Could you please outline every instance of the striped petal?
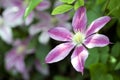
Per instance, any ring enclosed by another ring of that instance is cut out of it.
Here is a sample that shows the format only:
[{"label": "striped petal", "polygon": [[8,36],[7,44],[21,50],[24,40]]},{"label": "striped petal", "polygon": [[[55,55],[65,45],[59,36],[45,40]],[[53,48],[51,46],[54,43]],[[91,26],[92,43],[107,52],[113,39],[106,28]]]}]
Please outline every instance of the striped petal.
[{"label": "striped petal", "polygon": [[16,60],[15,59],[17,55],[16,54],[16,50],[14,49],[10,51],[5,55],[5,66],[7,70],[8,70],[12,69],[14,65]]},{"label": "striped petal", "polygon": [[101,17],[92,22],[90,26],[88,28],[86,32],[87,37],[88,36],[99,31],[102,27],[103,29],[103,26],[109,22],[111,18],[107,16],[103,16],[105,17]]},{"label": "striped petal", "polygon": [[22,8],[16,7],[12,7],[5,9],[5,11],[3,12],[3,16],[6,23],[6,25],[13,27],[15,27],[22,24],[23,23],[23,19],[24,11],[25,9],[21,7]]},{"label": "striped petal", "polygon": [[85,42],[84,43],[85,46],[89,48],[98,47],[103,47],[109,44],[110,43],[108,37],[107,37],[104,35],[99,34],[95,34],[87,38]]},{"label": "striped petal", "polygon": [[22,73],[26,70],[24,61],[24,57],[22,56],[17,56],[17,58],[15,62],[15,65],[14,65],[17,71],[21,72]]},{"label": "striped petal", "polygon": [[75,14],[73,18],[73,19],[72,23],[74,31],[77,32],[77,31],[84,32],[85,28],[86,28],[87,22],[86,12],[86,8],[84,7],[80,7]]},{"label": "striped petal", "polygon": [[50,39],[49,35],[48,35],[47,31],[43,31],[45,32],[42,32],[38,39],[40,43],[45,44],[47,44]]},{"label": "striped petal", "polygon": [[47,24],[42,22],[37,24],[31,25],[31,27],[29,29],[29,34],[33,36],[34,35],[35,35],[46,28],[47,29],[49,24]]},{"label": "striped petal", "polygon": [[72,33],[71,33],[65,28],[61,27],[58,27],[51,29],[48,31],[51,38],[52,38],[59,41],[70,41],[72,37]]},{"label": "striped petal", "polygon": [[7,26],[2,26],[0,29],[0,35],[3,40],[7,43],[9,44],[12,43],[13,39],[12,36],[12,32],[11,28],[10,28]]},{"label": "striped petal", "polygon": [[50,2],[48,0],[44,0],[35,8],[40,11],[41,11],[49,8],[50,6]]},{"label": "striped petal", "polygon": [[74,47],[75,46],[71,43],[64,43],[62,44],[61,44],[57,46],[49,52],[45,60],[47,64],[48,63],[52,63],[57,62],[65,58]]},{"label": "striped petal", "polygon": [[83,75],[84,65],[86,60],[88,56],[88,52],[83,46],[79,46],[77,47],[76,47],[71,57],[71,62],[76,71],[81,72],[82,72]]}]

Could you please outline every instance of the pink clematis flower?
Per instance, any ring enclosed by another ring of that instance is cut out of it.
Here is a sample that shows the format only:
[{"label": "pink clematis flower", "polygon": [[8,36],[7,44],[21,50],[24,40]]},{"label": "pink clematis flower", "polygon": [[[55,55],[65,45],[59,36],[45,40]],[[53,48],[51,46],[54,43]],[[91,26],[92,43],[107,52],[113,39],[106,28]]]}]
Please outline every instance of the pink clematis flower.
[{"label": "pink clematis flower", "polygon": [[84,7],[80,7],[75,14],[73,18],[72,25],[73,25],[73,29],[74,33],[69,32],[68,30],[62,27],[57,27],[49,30],[49,33],[50,37],[56,40],[60,41],[64,41],[66,43],[63,43],[57,46],[49,52],[45,59],[46,63],[52,63],[57,62],[65,58],[70,52],[73,48],[75,48],[71,57],[71,62],[76,71],[81,72],[82,72],[83,75],[84,65],[89,53],[88,52],[86,48],[101,47],[108,45],[110,43],[108,37],[107,37],[104,35],[96,33],[106,24],[110,21],[110,17],[106,16],[101,17],[92,22],[88,28],[86,28],[87,22],[86,12],[86,8]]},{"label": "pink clematis flower", "polygon": [[68,21],[70,18],[68,14],[64,14],[53,16],[50,15],[50,14],[43,12],[45,13],[41,12],[38,14],[38,18],[41,19],[41,22],[38,23],[33,25],[29,28],[29,32],[31,36],[32,34],[32,36],[38,34],[36,33],[42,32],[38,39],[40,43],[47,44],[50,38],[48,34],[48,30],[56,26],[61,26],[66,27],[66,25],[69,30],[71,27],[70,23]]},{"label": "pink clematis flower", "polygon": [[[7,24],[13,27],[24,24],[27,25],[28,25],[32,22],[34,18],[34,14],[35,14],[33,10],[30,14],[31,15],[27,15],[29,16],[24,20],[23,18],[25,10],[28,4],[29,3],[23,0],[11,0],[11,2],[7,0],[5,0],[4,3],[6,3],[6,2],[10,4],[10,6],[5,5],[7,6],[5,6],[6,8],[4,12],[3,13],[4,17],[5,15],[5,19],[7,23]],[[37,8],[36,6],[37,11],[38,9],[39,6],[40,9],[39,10],[44,10],[48,8],[49,8],[50,5],[48,4],[50,4],[49,1],[44,0],[44,1],[40,3],[40,6],[39,4]]]},{"label": "pink clematis flower", "polygon": [[16,40],[13,46],[14,46],[13,49],[12,49],[8,52],[7,53],[5,56],[5,66],[8,71],[12,70],[13,71],[19,72],[23,75],[23,79],[24,77],[25,79],[26,80],[29,78],[27,69],[24,62],[25,56],[29,54],[33,53],[34,50],[33,49],[29,49],[29,51],[27,48],[29,41],[28,39],[23,41],[17,40]]},{"label": "pink clematis flower", "polygon": [[6,24],[6,22],[5,22],[3,17],[1,15],[0,18],[0,36],[6,43],[11,44],[13,40],[12,33],[12,29],[8,26]]}]

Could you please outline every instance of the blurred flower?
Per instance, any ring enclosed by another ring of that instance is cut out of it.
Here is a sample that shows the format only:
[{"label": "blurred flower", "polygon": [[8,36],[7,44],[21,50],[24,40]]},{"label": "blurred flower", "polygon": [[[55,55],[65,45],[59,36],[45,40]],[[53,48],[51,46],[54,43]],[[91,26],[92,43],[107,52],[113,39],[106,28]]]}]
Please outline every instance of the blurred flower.
[{"label": "blurred flower", "polygon": [[5,42],[9,44],[12,43],[13,40],[12,35],[12,29],[8,26],[6,24],[6,22],[5,22],[3,17],[1,15],[0,17],[0,36]]},{"label": "blurred flower", "polygon": [[27,77],[28,78],[29,78],[26,66],[25,67],[25,63],[24,60],[26,55],[29,54],[33,53],[34,50],[32,49],[27,49],[29,41],[29,39],[27,39],[23,41],[18,40],[17,39],[13,45],[15,46],[8,52],[7,53],[5,56],[5,66],[8,71],[10,70],[20,72],[26,80]]},{"label": "blurred flower", "polygon": [[[28,2],[23,0],[11,0],[11,2],[9,0],[9,2],[6,0],[9,4],[11,4],[11,6],[5,6],[7,7],[3,13],[4,17],[5,15],[5,20],[8,24],[9,25],[13,27],[15,27],[24,23],[26,24],[24,25],[28,25],[33,21],[34,17],[34,14],[36,14],[32,11],[25,20],[25,22],[23,18],[25,10],[28,4]],[[44,1],[39,4],[41,5],[38,5],[37,9],[36,7],[37,11],[39,7],[40,9],[38,10],[43,10],[47,9],[50,5],[49,1],[45,0]]]},{"label": "blurred flower", "polygon": [[50,14],[46,13],[42,13],[41,11],[38,15],[38,18],[41,19],[41,22],[38,23],[33,25],[29,28],[29,31],[30,35],[34,35],[40,32],[42,32],[40,36],[39,37],[39,42],[44,44],[48,44],[47,43],[49,40],[50,39],[48,34],[48,30],[51,28],[56,27],[54,26],[59,26],[66,27],[66,25],[69,30],[71,27],[70,23],[68,21],[70,18],[68,14],[62,14],[54,16],[50,16]]},{"label": "blurred flower", "polygon": [[65,43],[63,43],[57,46],[52,50],[49,52],[45,60],[47,64],[48,63],[52,63],[57,62],[63,59],[69,54],[71,50],[75,47],[75,48],[71,57],[71,62],[76,71],[81,72],[82,72],[83,75],[84,65],[84,64],[88,56],[88,52],[86,48],[84,47],[91,48],[98,47],[102,47],[108,45],[110,43],[108,37],[105,37],[107,36],[101,34],[97,34],[97,33],[104,25],[110,21],[110,17],[107,16],[101,17],[92,22],[90,26],[86,29],[87,21],[86,12],[86,8],[84,7],[82,7],[78,9],[73,18],[72,24],[73,26],[74,34],[73,34],[66,29],[62,27],[57,27],[49,30],[49,33],[50,37],[56,40],[61,41],[65,41]]}]

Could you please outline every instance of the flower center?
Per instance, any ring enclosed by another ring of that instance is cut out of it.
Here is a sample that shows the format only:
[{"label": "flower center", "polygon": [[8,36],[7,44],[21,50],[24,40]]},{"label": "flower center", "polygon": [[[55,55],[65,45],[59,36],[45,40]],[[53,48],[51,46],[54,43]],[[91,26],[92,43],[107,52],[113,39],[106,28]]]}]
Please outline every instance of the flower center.
[{"label": "flower center", "polygon": [[54,17],[51,19],[51,23],[55,25],[56,26],[58,24],[58,20]]},{"label": "flower center", "polygon": [[83,33],[79,32],[75,33],[75,34],[72,39],[75,44],[82,44],[85,38],[85,35]]},{"label": "flower center", "polygon": [[25,51],[26,47],[27,46],[22,45],[18,47],[17,50],[17,54],[21,54]]}]

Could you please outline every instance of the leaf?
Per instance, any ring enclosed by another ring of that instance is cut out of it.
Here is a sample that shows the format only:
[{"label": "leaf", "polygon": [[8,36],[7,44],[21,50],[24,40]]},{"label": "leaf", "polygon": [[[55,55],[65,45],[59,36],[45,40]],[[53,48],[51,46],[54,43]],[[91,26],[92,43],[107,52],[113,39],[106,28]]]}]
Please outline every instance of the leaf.
[{"label": "leaf", "polygon": [[119,42],[115,43],[116,44],[112,47],[111,54],[112,56],[117,57],[120,55],[120,42]]},{"label": "leaf", "polygon": [[43,1],[41,0],[31,0],[28,6],[25,11],[24,16],[25,19],[32,11],[38,4],[41,4],[39,3]]},{"label": "leaf", "polygon": [[61,2],[69,4],[71,4],[76,0],[60,0]]},{"label": "leaf", "polygon": [[115,68],[115,70],[116,70],[120,69],[120,62],[118,62]]},{"label": "leaf", "polygon": [[36,54],[37,55],[35,55],[38,60],[39,58],[40,63],[45,63],[45,61],[44,61],[46,56],[50,50],[50,48],[51,48],[49,44],[45,45],[41,44],[39,44],[39,47],[38,45],[36,51],[37,49]]},{"label": "leaf", "polygon": [[108,14],[108,15],[111,14],[116,17],[120,17],[120,1],[118,0],[110,0],[110,2],[108,6],[108,8],[110,11]]},{"label": "leaf", "polygon": [[59,6],[58,6],[52,11],[52,15],[61,14],[66,12],[72,9],[74,7],[71,5],[64,4]]},{"label": "leaf", "polygon": [[109,54],[108,55],[109,51],[109,47],[107,46],[99,48],[98,47],[98,51],[100,55],[100,61],[105,64],[106,64],[107,60],[108,60]]},{"label": "leaf", "polygon": [[57,75],[59,76],[55,76],[53,80],[70,80],[70,78],[61,76]]},{"label": "leaf", "polygon": [[99,64],[95,64],[90,67],[90,70],[91,80],[113,80],[113,79],[112,75],[108,74],[107,72],[107,68],[104,64],[98,63]]},{"label": "leaf", "polygon": [[76,3],[74,4],[74,8],[76,11],[79,7],[84,6],[84,0],[80,0],[76,1]]},{"label": "leaf", "polygon": [[100,9],[98,6],[93,6],[95,7],[91,7],[93,8],[87,11],[88,22],[88,25],[92,23],[91,22],[95,20],[96,19],[101,16],[102,12],[101,14]]},{"label": "leaf", "polygon": [[85,63],[85,67],[87,68],[91,68],[89,67],[92,66],[94,64],[98,63],[99,59],[99,56],[97,48],[94,48],[89,50],[89,55]]}]

